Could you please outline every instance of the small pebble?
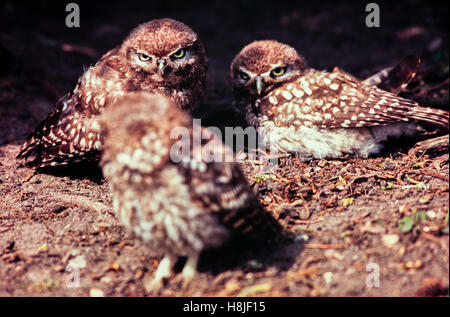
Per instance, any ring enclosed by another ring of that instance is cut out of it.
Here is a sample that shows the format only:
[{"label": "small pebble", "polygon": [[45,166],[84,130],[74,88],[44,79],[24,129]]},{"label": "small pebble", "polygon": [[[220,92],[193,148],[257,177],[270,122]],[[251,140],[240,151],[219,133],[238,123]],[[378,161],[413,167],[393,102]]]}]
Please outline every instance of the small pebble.
[{"label": "small pebble", "polygon": [[70,260],[68,264],[79,268],[85,268],[87,264],[87,263],[83,255],[80,255]]},{"label": "small pebble", "polygon": [[332,272],[327,272],[323,274],[323,277],[326,284],[330,284],[332,282],[333,274]]},{"label": "small pebble", "polygon": [[395,234],[387,234],[382,237],[382,241],[385,246],[391,248],[395,245],[396,245],[399,240],[399,236]]},{"label": "small pebble", "polygon": [[91,297],[104,297],[104,292],[100,289],[96,288],[92,288],[89,293]]}]

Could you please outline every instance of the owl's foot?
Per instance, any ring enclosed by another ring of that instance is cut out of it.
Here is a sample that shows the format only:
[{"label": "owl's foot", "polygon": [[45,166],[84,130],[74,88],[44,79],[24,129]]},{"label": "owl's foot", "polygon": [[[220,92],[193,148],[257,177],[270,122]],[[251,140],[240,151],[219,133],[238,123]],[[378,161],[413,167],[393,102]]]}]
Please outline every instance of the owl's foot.
[{"label": "owl's foot", "polygon": [[200,255],[190,255],[188,258],[180,275],[176,276],[173,281],[177,283],[181,283],[181,287],[186,288],[193,279],[197,273],[197,267],[199,256]]},{"label": "owl's foot", "polygon": [[171,269],[177,258],[176,256],[170,255],[166,255],[160,262],[154,276],[152,280],[146,283],[144,287],[147,293],[154,292],[159,292],[163,288],[164,284],[164,279],[171,277]]},{"label": "owl's foot", "polygon": [[181,275],[183,278],[184,283],[189,283],[195,276],[197,272],[197,267],[199,256],[200,255],[190,255],[182,271]]}]

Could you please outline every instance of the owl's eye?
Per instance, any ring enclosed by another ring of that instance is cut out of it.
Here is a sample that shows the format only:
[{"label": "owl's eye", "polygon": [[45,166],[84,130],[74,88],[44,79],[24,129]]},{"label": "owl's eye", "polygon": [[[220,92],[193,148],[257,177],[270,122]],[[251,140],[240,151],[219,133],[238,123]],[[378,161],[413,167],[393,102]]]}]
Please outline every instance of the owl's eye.
[{"label": "owl's eye", "polygon": [[240,71],[237,71],[238,75],[242,80],[247,81],[250,79],[250,76],[244,72]]},{"label": "owl's eye", "polygon": [[142,53],[138,53],[138,57],[140,61],[146,62],[151,60],[151,58],[148,54]]},{"label": "owl's eye", "polygon": [[181,48],[171,55],[174,59],[180,59],[184,57],[185,57],[186,53],[186,50],[182,48]]},{"label": "owl's eye", "polygon": [[278,67],[274,69],[270,73],[272,77],[279,77],[285,74],[286,72],[286,67]]}]

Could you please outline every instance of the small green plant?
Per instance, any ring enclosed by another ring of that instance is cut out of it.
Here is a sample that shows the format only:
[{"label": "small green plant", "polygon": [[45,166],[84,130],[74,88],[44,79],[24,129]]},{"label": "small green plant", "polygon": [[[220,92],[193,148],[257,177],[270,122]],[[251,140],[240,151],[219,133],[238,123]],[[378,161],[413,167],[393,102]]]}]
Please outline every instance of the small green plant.
[{"label": "small green plant", "polygon": [[310,233],[312,230],[309,228],[305,226],[300,226],[302,225],[298,226],[294,228],[294,232],[297,234],[306,233]]},{"label": "small green plant", "polygon": [[418,182],[416,185],[417,188],[420,189],[429,189],[429,185],[424,183],[425,182]]},{"label": "small green plant", "polygon": [[428,218],[426,214],[426,212],[417,210],[414,210],[413,213],[413,218],[418,220],[420,219],[425,220],[429,219]]},{"label": "small green plant", "polygon": [[353,197],[349,197],[347,198],[343,198],[341,201],[342,205],[345,207],[346,207],[353,204],[354,200],[354,198]]},{"label": "small green plant", "polygon": [[275,175],[267,174],[257,174],[254,176],[254,180],[257,182],[264,182],[269,180],[276,181],[276,177]]},{"label": "small green plant", "polygon": [[403,218],[399,220],[398,225],[398,227],[402,233],[407,233],[411,231],[414,225],[414,223],[413,219],[407,216],[404,216]]},{"label": "small green plant", "polygon": [[339,179],[337,183],[336,184],[336,188],[339,190],[344,190],[345,186],[347,183],[345,179],[341,176],[339,176]]},{"label": "small green plant", "polygon": [[394,184],[391,182],[386,182],[388,183],[384,186],[382,186],[382,190],[392,190],[394,188]]}]

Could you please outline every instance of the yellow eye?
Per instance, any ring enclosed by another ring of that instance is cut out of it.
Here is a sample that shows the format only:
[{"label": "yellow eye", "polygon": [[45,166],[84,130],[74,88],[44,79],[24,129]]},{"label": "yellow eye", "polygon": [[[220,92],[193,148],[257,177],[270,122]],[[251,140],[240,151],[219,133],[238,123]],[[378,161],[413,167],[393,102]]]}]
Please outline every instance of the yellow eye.
[{"label": "yellow eye", "polygon": [[245,81],[248,81],[250,79],[249,75],[244,72],[240,71],[238,71],[238,74],[241,79]]},{"label": "yellow eye", "polygon": [[278,67],[274,69],[271,72],[271,76],[274,77],[279,77],[285,74],[286,72],[286,67]]},{"label": "yellow eye", "polygon": [[177,50],[174,54],[173,52],[172,56],[174,59],[179,59],[183,58],[186,54],[186,53],[185,49],[181,49]]},{"label": "yellow eye", "polygon": [[152,58],[147,54],[143,53],[139,53],[138,55],[139,59],[140,60],[144,62],[146,62],[150,60]]}]

